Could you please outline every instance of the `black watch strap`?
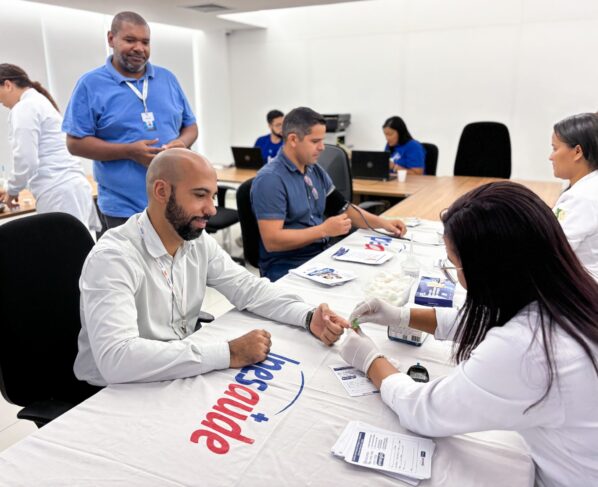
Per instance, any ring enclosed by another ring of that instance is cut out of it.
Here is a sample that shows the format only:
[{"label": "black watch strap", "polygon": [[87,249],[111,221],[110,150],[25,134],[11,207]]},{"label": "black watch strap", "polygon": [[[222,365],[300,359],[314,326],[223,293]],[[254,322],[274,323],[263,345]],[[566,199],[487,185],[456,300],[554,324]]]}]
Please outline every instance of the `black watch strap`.
[{"label": "black watch strap", "polygon": [[307,312],[305,323],[305,327],[313,336],[313,332],[311,330],[310,326],[315,310],[315,308]]}]

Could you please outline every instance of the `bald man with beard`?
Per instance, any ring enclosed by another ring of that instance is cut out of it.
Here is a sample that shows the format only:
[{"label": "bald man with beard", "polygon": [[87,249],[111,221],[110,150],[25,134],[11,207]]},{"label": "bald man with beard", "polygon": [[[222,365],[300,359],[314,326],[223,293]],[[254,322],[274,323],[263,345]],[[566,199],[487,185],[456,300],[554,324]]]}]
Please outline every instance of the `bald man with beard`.
[{"label": "bald man with beard", "polygon": [[238,368],[264,360],[271,347],[271,335],[266,331],[257,329],[230,341],[207,341],[195,328],[207,286],[214,287],[238,308],[280,322],[305,328],[324,343],[331,346],[349,324],[323,304],[317,307],[305,303],[300,297],[279,291],[266,279],[258,278],[234,262],[204,230],[208,220],[216,211],[213,201],[217,191],[216,173],[207,159],[189,150],[176,148],[166,150],[155,157],[148,168],[146,183],[149,204],[146,210],[133,216],[123,225],[106,232],[87,257],[80,280],[82,328],[78,340],[79,351],[73,368],[78,378],[98,386],[116,383],[160,381],[194,376],[217,369]]}]

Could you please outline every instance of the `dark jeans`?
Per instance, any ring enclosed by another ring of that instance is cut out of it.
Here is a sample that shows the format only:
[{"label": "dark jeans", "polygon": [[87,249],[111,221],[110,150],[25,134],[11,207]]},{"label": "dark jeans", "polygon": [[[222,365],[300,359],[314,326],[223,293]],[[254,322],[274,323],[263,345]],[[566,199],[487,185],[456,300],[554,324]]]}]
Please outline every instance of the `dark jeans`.
[{"label": "dark jeans", "polygon": [[115,217],[103,214],[98,208],[98,213],[102,226],[101,232],[96,232],[96,236],[98,240],[108,229],[117,227],[125,223],[128,219],[128,217]]}]

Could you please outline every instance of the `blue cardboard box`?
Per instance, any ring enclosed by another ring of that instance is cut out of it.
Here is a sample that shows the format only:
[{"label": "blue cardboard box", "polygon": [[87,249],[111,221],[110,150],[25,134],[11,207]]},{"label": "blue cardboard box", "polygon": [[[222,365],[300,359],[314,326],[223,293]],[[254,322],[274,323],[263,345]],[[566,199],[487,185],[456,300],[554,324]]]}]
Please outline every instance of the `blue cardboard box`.
[{"label": "blue cardboard box", "polygon": [[422,276],[418,285],[414,300],[415,304],[427,306],[444,307],[452,307],[455,288],[455,284],[443,278]]}]

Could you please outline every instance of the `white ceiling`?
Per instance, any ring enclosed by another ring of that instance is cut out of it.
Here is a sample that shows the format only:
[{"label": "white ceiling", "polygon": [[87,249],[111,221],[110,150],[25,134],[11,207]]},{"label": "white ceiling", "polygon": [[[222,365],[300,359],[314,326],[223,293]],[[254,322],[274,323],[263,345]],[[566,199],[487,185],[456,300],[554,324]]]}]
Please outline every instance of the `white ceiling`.
[{"label": "white ceiling", "polygon": [[[222,29],[233,30],[252,28],[257,26],[219,18],[219,15],[254,11],[349,2],[363,0],[124,0],[29,0],[36,2],[113,15],[121,11],[128,10],[135,11],[141,15],[148,21],[204,30]],[[207,4],[215,4],[226,8],[228,10],[214,13],[203,13],[186,7]]]}]

